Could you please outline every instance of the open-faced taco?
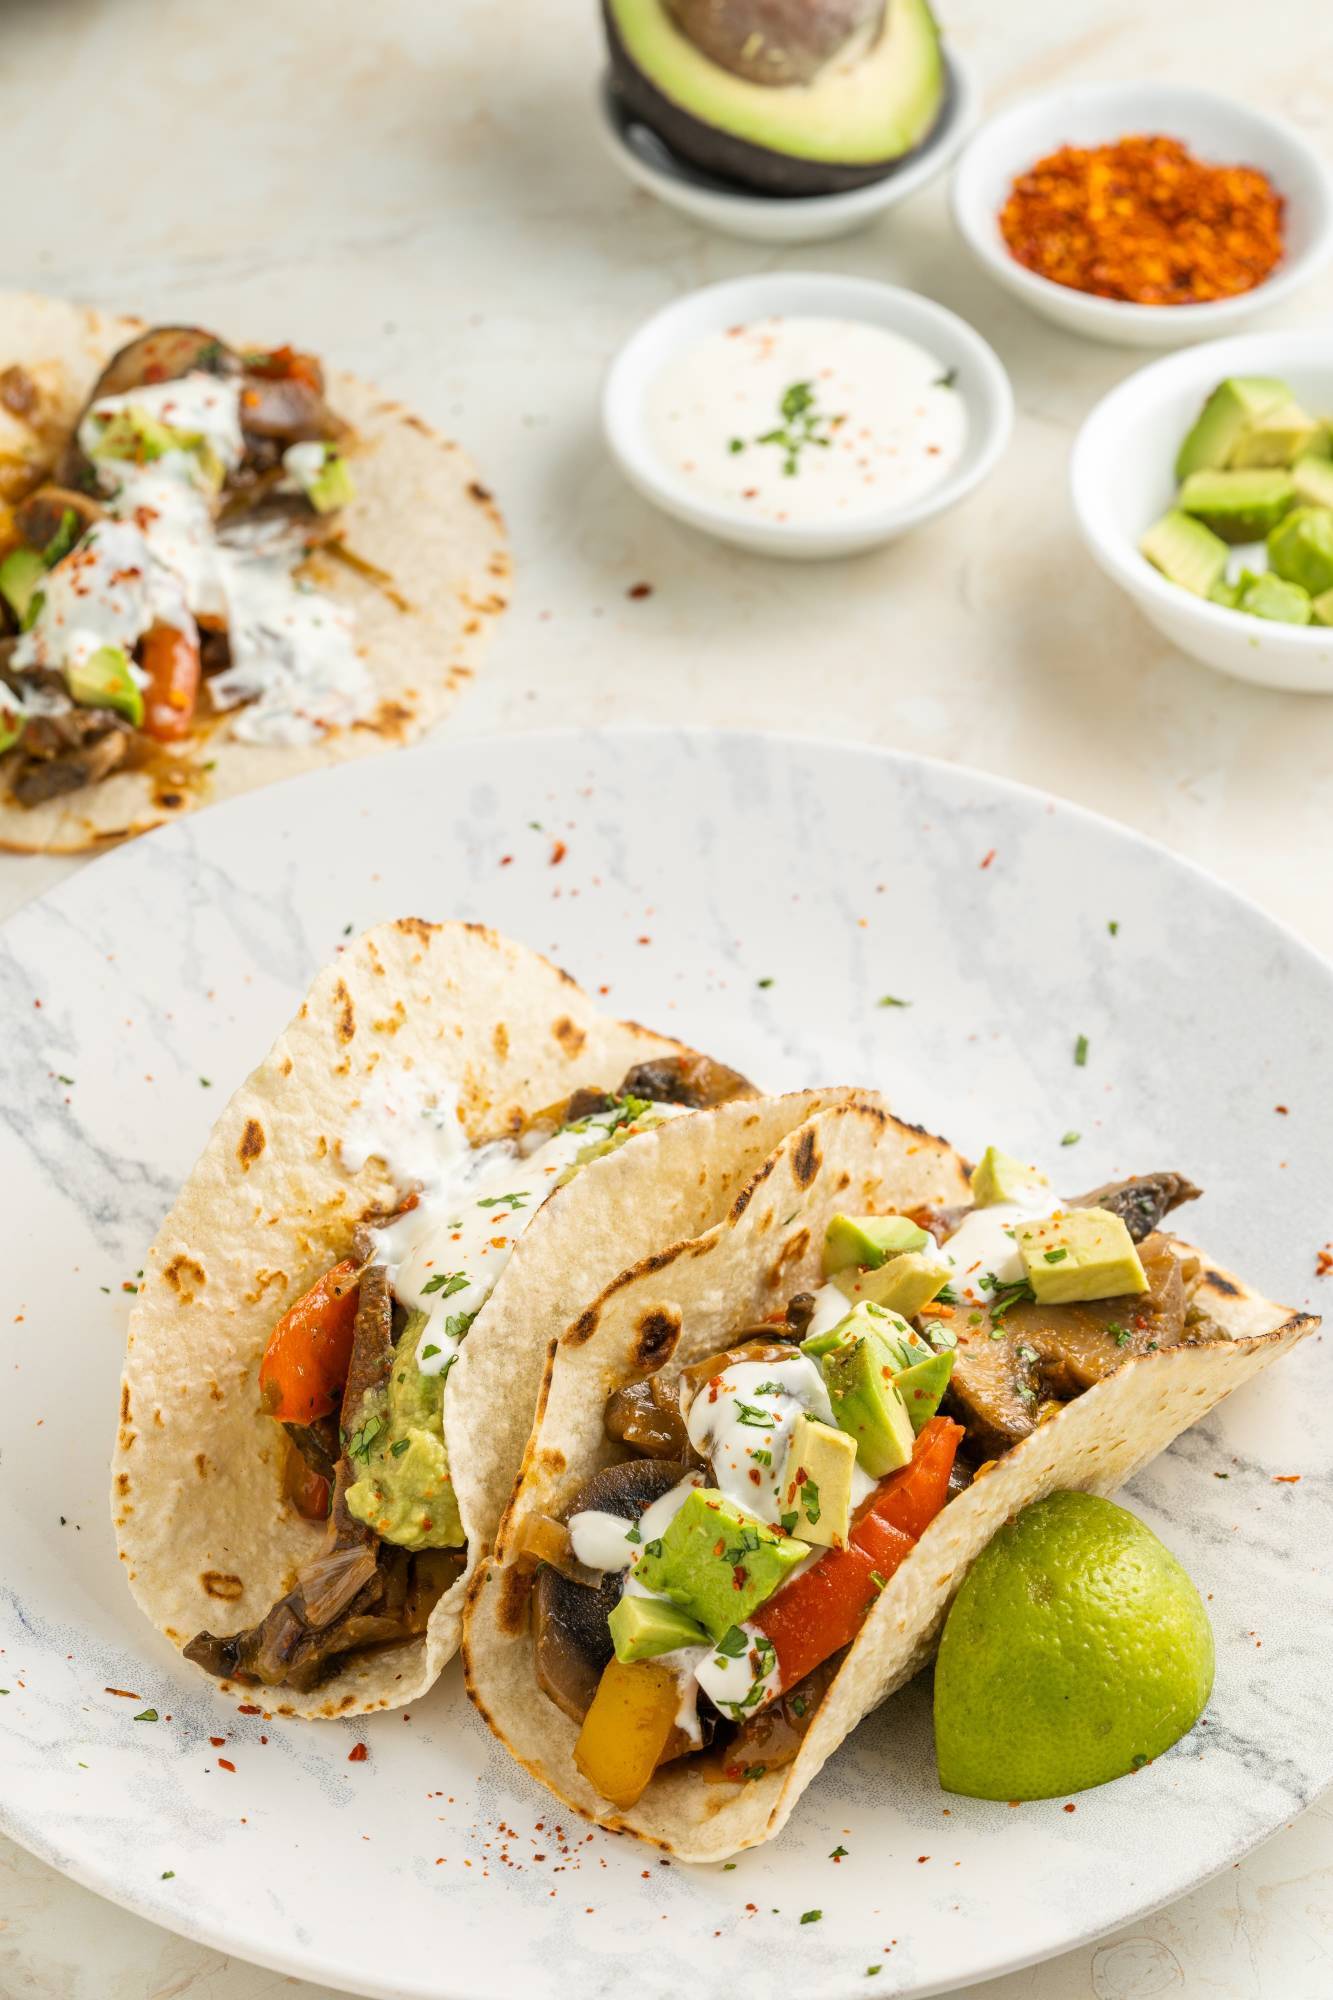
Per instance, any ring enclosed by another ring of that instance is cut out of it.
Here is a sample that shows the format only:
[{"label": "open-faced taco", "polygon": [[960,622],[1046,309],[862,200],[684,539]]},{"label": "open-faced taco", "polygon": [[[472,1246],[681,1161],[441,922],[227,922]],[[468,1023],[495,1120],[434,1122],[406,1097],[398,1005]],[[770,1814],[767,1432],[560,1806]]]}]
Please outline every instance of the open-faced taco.
[{"label": "open-faced taco", "polygon": [[36,297],[0,298],[0,846],[69,851],[140,830],[273,778],[409,740],[438,718],[475,661],[505,594],[508,563],[498,511],[462,453],[410,414],[349,375],[327,380],[320,360],[290,347],[245,347],[203,328],[144,325]]},{"label": "open-faced taco", "polygon": [[[565,973],[480,926],[404,921],[367,932],[319,976],[295,1020],[228,1106],[148,1255],[129,1333],[113,1484],[114,1523],[132,1589],[147,1614],[199,1667],[292,1713],[326,1716],[407,1702],[428,1686],[457,1642],[464,1582],[490,1539],[523,1455],[550,1342],[581,1301],[658,1242],[711,1226],[780,1137],[828,1095],[756,1100],[741,1075],[673,1041],[603,1015]],[[695,1105],[718,1106],[707,1143],[680,1154],[676,1137]]]},{"label": "open-faced taco", "polygon": [[[717,1859],[776,1833],[807,1783],[860,1718],[924,1663],[968,1565],[1007,1517],[1058,1486],[1107,1492],[1318,1322],[1265,1301],[1161,1227],[1168,1213],[1197,1192],[1179,1173],[1157,1173],[1063,1200],[1042,1176],[992,1149],[973,1173],[948,1145],[896,1120],[874,1099],[845,1097],[789,1132],[739,1192],[727,1217],[696,1239],[665,1243],[611,1281],[558,1339],[521,1476],[494,1547],[470,1589],[462,1650],[470,1695],[494,1730],[529,1770],[580,1812],[693,1860]],[[678,1160],[709,1144],[707,1113],[679,1134]]]}]

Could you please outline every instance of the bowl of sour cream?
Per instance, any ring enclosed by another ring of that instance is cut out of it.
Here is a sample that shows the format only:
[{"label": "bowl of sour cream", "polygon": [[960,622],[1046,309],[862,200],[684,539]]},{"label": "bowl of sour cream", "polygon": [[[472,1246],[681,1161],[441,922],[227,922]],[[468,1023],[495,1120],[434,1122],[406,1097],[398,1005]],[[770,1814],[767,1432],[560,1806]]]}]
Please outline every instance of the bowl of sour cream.
[{"label": "bowl of sour cream", "polygon": [[989,474],[1005,448],[1012,426],[1012,393],[1006,372],[992,348],[960,317],[917,293],[863,279],[785,272],[738,279],[693,292],[657,313],[630,338],[610,368],[603,394],[603,423],[610,450],[633,487],[673,517],[752,552],[803,559],[845,556],[885,543],[956,504]]}]

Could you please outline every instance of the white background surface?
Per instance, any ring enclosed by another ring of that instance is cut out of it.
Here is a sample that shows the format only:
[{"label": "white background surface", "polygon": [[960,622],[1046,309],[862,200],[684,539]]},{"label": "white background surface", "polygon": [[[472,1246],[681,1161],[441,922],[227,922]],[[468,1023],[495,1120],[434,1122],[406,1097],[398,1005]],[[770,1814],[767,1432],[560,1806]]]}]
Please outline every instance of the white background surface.
[{"label": "white background surface", "polygon": [[[0,131],[7,158],[6,269],[10,281],[160,316],[209,320],[230,337],[302,341],[379,380],[470,446],[509,516],[518,568],[518,596],[485,673],[449,726],[463,734],[618,720],[761,724],[902,745],[1048,786],[1150,832],[1242,888],[1326,952],[1333,949],[1327,839],[1333,796],[1333,702],[1235,686],[1190,664],[1148,630],[1080,552],[1063,493],[1070,435],[1089,404],[1135,364],[1130,352],[1083,344],[1037,320],[975,272],[951,233],[940,188],[916,198],[863,237],[782,258],[708,236],[628,189],[600,153],[588,107],[599,58],[592,0],[326,1],[318,8],[128,0],[10,0],[0,34]],[[821,571],[782,568],[701,542],[630,496],[601,450],[594,417],[600,375],[620,339],[647,313],[695,283],[797,261],[918,286],[975,321],[1011,368],[1021,414],[1008,459],[970,504],[880,555]],[[1333,135],[1333,14],[1315,0],[1274,0],[1257,35],[1252,0],[1192,0],[1144,11],[1117,0],[951,2],[945,20],[996,104],[1061,79],[1167,74],[1237,90],[1317,134]],[[1333,1818],[1326,1803],[1228,1875],[1124,1936],[984,1989],[997,2000],[1136,2000],[1177,1993],[1214,2000],[1312,2000],[1333,1988]],[[250,2000],[300,1987],[151,1930],[8,1848],[0,1851],[0,1995],[5,2000]],[[14,908],[72,864],[0,858],[0,909]],[[1328,325],[1333,285],[1328,276],[1283,311],[1283,324]]]}]

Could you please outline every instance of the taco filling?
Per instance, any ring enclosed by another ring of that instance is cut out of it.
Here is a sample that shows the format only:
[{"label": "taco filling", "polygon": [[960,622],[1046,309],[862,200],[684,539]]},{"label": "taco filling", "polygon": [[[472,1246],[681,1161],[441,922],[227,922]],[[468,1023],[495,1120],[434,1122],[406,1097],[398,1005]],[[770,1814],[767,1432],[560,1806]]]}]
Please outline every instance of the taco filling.
[{"label": "taco filling", "polygon": [[669,1366],[615,1389],[604,1407],[604,1432],[616,1459],[587,1478],[559,1519],[536,1513],[523,1519],[515,1558],[531,1572],[536,1679],[547,1697],[580,1727],[573,1761],[595,1791],[622,1810],[633,1806],[661,1765],[698,1755],[704,1775],[734,1782],[756,1779],[796,1758],[824,1695],[880,1592],[938,1512],[1008,1449],[1132,1355],[1227,1338],[1197,1299],[1202,1265],[1158,1230],[1167,1213],[1199,1192],[1179,1174],[1148,1175],[1062,1202],[1044,1177],[992,1148],[972,1175],[972,1207],[831,1218],[822,1248],[823,1285],[792,1297],[779,1319],[739,1330],[724,1350],[673,1373]]},{"label": "taco filling", "polygon": [[[353,496],[348,427],[327,407],[321,362],[291,348],[239,352],[201,328],[165,327],[146,332],[121,349],[105,367],[63,448],[34,485],[0,505],[0,794],[26,808],[96,784],[112,773],[171,763],[173,749],[226,721],[232,738],[255,745],[309,746],[369,715],[376,697],[347,609],[313,585],[304,567],[312,548],[335,535],[338,512]],[[9,369],[3,379],[10,409],[23,371]],[[41,420],[36,388],[27,400],[34,425]]]},{"label": "taco filling", "polygon": [[451,1476],[446,1431],[448,1377],[523,1233],[546,1198],[591,1162],[679,1113],[751,1093],[743,1077],[705,1057],[687,1053],[636,1063],[614,1092],[586,1088],[531,1118],[518,1132],[472,1147],[461,1133],[456,1095],[444,1089],[425,1102],[399,1079],[379,1073],[340,1139],[343,1163],[355,1173],[373,1156],[383,1160],[402,1195],[394,1209],[368,1214],[351,1230],[345,1253],[275,1323],[259,1366],[263,1410],[284,1432],[286,1499],[305,1518],[326,1523],[322,1545],[266,1615],[253,1627],[224,1637],[201,1631],[184,1648],[187,1658],[221,1678],[308,1691],[338,1671],[351,1655],[404,1642],[424,1632],[433,1607],[465,1570],[466,1537]]}]

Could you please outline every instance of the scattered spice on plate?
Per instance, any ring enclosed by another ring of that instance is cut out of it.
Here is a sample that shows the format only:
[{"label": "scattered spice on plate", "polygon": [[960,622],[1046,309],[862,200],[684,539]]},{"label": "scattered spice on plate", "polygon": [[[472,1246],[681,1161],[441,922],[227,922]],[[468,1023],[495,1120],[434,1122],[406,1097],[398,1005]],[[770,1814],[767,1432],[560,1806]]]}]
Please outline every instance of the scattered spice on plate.
[{"label": "scattered spice on plate", "polygon": [[1182,305],[1228,298],[1251,291],[1268,277],[1282,257],[1284,199],[1267,177],[1255,167],[1202,162],[1182,142],[1164,135],[1129,135],[1113,143],[1087,148],[1065,146],[1041,159],[1015,180],[998,219],[1007,248],[1019,263],[1051,282],[1105,298],[1147,305]]}]

